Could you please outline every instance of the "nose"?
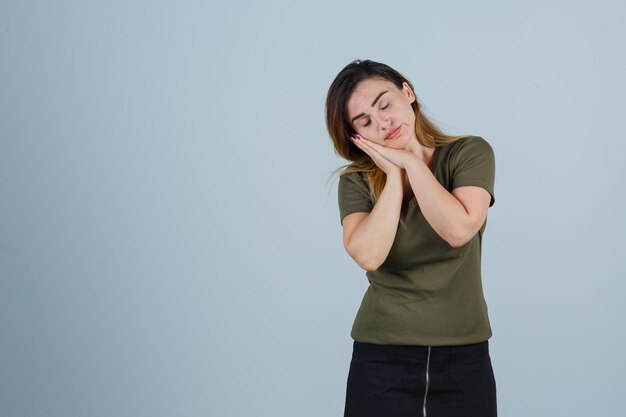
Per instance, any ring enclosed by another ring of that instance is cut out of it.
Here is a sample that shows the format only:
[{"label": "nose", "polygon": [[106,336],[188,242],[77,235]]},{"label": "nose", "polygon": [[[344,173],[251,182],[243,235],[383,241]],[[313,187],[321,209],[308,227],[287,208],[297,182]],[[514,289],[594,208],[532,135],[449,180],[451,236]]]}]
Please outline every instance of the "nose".
[{"label": "nose", "polygon": [[381,119],[379,122],[382,129],[384,131],[388,130],[391,125],[391,121],[389,116],[385,116],[387,117]]}]

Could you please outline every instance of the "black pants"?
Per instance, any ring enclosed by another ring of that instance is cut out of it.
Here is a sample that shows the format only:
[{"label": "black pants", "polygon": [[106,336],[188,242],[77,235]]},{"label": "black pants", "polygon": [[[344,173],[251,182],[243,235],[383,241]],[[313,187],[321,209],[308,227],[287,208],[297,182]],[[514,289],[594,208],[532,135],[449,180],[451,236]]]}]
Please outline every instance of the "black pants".
[{"label": "black pants", "polygon": [[496,385],[489,353],[488,340],[480,343],[458,346],[436,346],[378,345],[354,341],[352,358],[348,377],[344,417],[493,417],[497,417],[496,396]]}]

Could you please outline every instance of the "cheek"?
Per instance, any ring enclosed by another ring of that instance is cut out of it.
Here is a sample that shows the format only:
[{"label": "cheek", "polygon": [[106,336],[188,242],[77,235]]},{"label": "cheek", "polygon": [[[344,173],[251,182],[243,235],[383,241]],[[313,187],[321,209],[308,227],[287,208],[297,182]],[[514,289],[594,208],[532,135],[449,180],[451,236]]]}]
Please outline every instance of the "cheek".
[{"label": "cheek", "polygon": [[355,129],[357,133],[361,134],[362,136],[366,136],[367,134],[371,129],[371,125],[366,127],[359,126]]},{"label": "cheek", "polygon": [[411,123],[411,121],[414,125],[415,119],[415,114],[412,109],[413,108],[409,108],[405,113],[404,117],[407,122]]}]

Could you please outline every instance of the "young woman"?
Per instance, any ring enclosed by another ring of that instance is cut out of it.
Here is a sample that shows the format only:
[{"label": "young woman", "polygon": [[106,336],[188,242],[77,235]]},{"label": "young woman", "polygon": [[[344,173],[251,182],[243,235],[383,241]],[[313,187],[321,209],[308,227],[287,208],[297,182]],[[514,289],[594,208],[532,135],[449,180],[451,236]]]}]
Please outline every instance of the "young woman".
[{"label": "young woman", "polygon": [[494,203],[495,158],[490,143],[478,136],[451,136],[445,134],[423,114],[411,83],[397,71],[386,65],[368,60],[356,60],[341,70],[330,86],[326,101],[326,124],[336,152],[351,163],[342,167],[338,187],[339,208],[345,250],[366,273],[369,284],[352,327],[353,350],[347,382],[345,417],[496,416],[496,386],[487,341],[492,335],[481,283],[481,244],[486,224],[487,211]]}]

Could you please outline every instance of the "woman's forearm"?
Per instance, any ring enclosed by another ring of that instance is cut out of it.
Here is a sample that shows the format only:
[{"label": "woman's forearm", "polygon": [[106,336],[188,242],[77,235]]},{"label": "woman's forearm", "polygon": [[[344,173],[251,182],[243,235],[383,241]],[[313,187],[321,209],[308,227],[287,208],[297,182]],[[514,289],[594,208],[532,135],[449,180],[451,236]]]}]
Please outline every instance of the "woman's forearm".
[{"label": "woman's forearm", "polygon": [[360,222],[352,234],[347,246],[348,251],[354,260],[363,268],[369,271],[376,270],[384,262],[388,255],[395,238],[399,222],[403,195],[403,185],[401,175],[393,175],[388,177],[383,190],[372,210],[367,217]]},{"label": "woman's forearm", "polygon": [[444,188],[434,176],[426,164],[421,160],[416,158],[414,162],[406,166],[407,175],[420,209],[425,218],[438,235],[452,246],[456,247],[459,243],[464,238],[466,226],[469,220],[469,215],[459,200]]}]

